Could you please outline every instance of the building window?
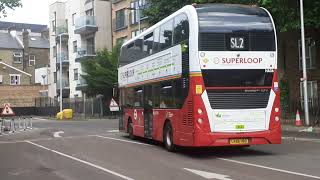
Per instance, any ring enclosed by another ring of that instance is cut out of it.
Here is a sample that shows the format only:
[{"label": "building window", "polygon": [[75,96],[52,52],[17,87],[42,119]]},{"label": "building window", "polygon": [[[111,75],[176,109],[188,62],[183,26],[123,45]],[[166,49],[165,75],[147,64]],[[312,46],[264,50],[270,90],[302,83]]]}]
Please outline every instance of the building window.
[{"label": "building window", "polygon": [[57,83],[57,72],[54,72],[54,83]]},{"label": "building window", "polygon": [[20,75],[18,74],[10,74],[10,85],[20,85]]},{"label": "building window", "polygon": [[72,15],[72,24],[74,27],[75,23],[75,19],[76,13],[75,13],[73,14]]},{"label": "building window", "polygon": [[131,34],[131,38],[135,38],[134,37],[139,35],[139,30],[134,30],[136,31],[132,31]]},{"label": "building window", "polygon": [[135,24],[139,22],[139,18],[140,20],[140,21],[146,18],[147,17],[143,14],[143,10],[146,6],[146,0],[136,0],[138,1],[131,2],[130,6],[131,10],[131,24]]},{"label": "building window", "polygon": [[3,82],[3,75],[0,75],[0,84],[4,83]]},{"label": "building window", "polygon": [[85,12],[87,16],[94,16],[94,11],[95,10],[91,9],[89,10],[88,10]]},{"label": "building window", "polygon": [[22,63],[22,52],[14,52],[13,55],[13,62],[16,63]]},{"label": "building window", "polygon": [[77,51],[77,41],[73,41],[73,53],[76,53]]},{"label": "building window", "polygon": [[55,32],[56,28],[56,21],[54,19],[52,22],[52,32]]},{"label": "building window", "polygon": [[116,30],[123,28],[127,27],[126,26],[126,22],[125,20],[126,16],[125,13],[126,15],[125,9],[121,9],[121,10],[116,11],[116,21],[115,19],[116,23],[115,21],[116,25]]},{"label": "building window", "polygon": [[[317,85],[317,81],[308,81],[307,84],[307,95],[309,107],[315,107],[315,105],[317,105],[318,96]],[[301,107],[304,107],[304,95],[303,86],[303,82],[300,82],[300,91],[301,103]]]},{"label": "building window", "polygon": [[79,75],[78,68],[74,69],[74,80],[79,80]]},{"label": "building window", "polygon": [[[306,58],[306,68],[308,69],[312,69],[316,68],[316,44],[314,39],[310,38],[306,38],[305,42]],[[301,71],[302,69],[302,47],[301,40],[299,40],[299,65]]]},{"label": "building window", "polygon": [[30,55],[29,58],[29,66],[35,66],[35,56],[34,55]]},{"label": "building window", "polygon": [[55,58],[57,53],[57,51],[56,46],[53,46],[52,51],[54,59]]}]

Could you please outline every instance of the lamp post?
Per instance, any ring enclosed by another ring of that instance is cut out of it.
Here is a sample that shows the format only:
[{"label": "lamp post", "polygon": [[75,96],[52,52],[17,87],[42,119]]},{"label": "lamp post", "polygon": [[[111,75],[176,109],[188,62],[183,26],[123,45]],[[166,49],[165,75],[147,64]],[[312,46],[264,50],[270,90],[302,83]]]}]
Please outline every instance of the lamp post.
[{"label": "lamp post", "polygon": [[59,47],[59,75],[60,79],[59,83],[60,89],[60,97],[59,95],[60,103],[60,112],[62,112],[62,108],[63,108],[62,106],[63,102],[62,104],[63,100],[62,95],[63,90],[62,87],[63,82],[62,84],[62,53],[61,55],[62,51],[62,34],[57,35],[59,36],[59,44],[60,42]]},{"label": "lamp post", "polygon": [[304,20],[304,15],[303,4],[303,0],[300,0],[300,8],[301,26],[301,35],[302,53],[302,59],[303,77],[302,79],[303,83],[303,87],[304,103],[305,121],[307,126],[309,126],[310,125],[309,116],[308,97],[307,90],[307,78],[306,63],[306,59],[305,42],[305,37]]}]

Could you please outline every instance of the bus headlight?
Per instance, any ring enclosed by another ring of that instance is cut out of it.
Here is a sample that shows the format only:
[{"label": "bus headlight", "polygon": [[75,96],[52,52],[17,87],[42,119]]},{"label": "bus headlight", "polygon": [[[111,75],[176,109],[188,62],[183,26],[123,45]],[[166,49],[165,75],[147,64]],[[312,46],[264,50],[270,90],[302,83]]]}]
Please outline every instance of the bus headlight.
[{"label": "bus headlight", "polygon": [[202,115],[203,112],[202,109],[198,108],[197,112],[198,112],[199,115]]},{"label": "bus headlight", "polygon": [[203,119],[200,118],[197,120],[199,124],[202,124],[203,123]]},{"label": "bus headlight", "polygon": [[275,118],[276,123],[277,122],[281,119],[277,116]]}]

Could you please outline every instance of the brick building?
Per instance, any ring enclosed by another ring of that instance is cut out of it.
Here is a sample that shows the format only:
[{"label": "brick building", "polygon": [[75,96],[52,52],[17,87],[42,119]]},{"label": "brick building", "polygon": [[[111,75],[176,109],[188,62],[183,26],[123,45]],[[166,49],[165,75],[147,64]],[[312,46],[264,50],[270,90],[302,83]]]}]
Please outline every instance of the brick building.
[{"label": "brick building", "polygon": [[[280,79],[283,80],[287,87],[287,89],[283,89],[283,91],[288,91],[288,99],[289,111],[294,112],[297,108],[301,108],[303,104],[303,100],[302,85],[300,78],[302,78],[302,72],[301,43],[300,36],[301,38],[300,30],[295,30],[297,31],[286,32],[278,34],[279,44],[278,43],[279,57],[279,63],[278,61],[279,73]],[[311,109],[318,108],[318,104],[320,95],[320,56],[320,29],[307,29],[305,37],[306,37],[306,60],[308,83],[308,91],[309,105]]]},{"label": "brick building", "polygon": [[112,8],[113,30],[113,45],[115,45],[119,43],[121,43],[134,37],[139,34],[139,27],[140,25],[140,30],[141,32],[145,30],[149,27],[146,21],[147,17],[143,15],[143,9],[147,8],[147,1],[145,0],[113,0],[112,3]]},{"label": "brick building", "polygon": [[[48,82],[47,79],[49,60],[49,43],[47,30],[47,26],[43,25],[38,25],[18,23],[0,22],[0,88],[1,94],[7,94],[7,96],[1,96],[0,98],[1,102],[6,100],[7,102],[15,99],[29,98],[33,98],[47,93],[47,86]],[[29,89],[28,92],[35,91],[30,94],[25,94],[23,89]]]}]

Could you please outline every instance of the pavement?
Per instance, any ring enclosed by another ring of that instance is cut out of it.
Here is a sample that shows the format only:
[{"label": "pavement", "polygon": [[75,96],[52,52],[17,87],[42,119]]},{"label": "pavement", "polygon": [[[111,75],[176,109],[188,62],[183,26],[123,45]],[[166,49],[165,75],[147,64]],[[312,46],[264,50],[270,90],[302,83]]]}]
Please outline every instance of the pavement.
[{"label": "pavement", "polygon": [[[305,129],[288,126],[283,126],[283,143],[279,145],[263,145],[244,148],[186,148],[174,153],[167,152],[160,143],[142,139],[130,140],[126,134],[117,131],[118,124],[116,119],[99,119],[83,121],[55,121],[37,117],[33,123],[34,129],[22,133],[5,136],[0,136],[0,180],[18,179],[31,180],[86,180],[90,179],[97,180],[115,180],[119,179],[134,180],[198,180],[214,179],[223,180],[267,180],[272,179],[279,180],[288,179],[293,180],[320,179],[320,141],[313,136],[303,136],[305,132],[298,132]],[[318,129],[311,133],[317,135]],[[293,136],[290,132],[302,137]]]}]

